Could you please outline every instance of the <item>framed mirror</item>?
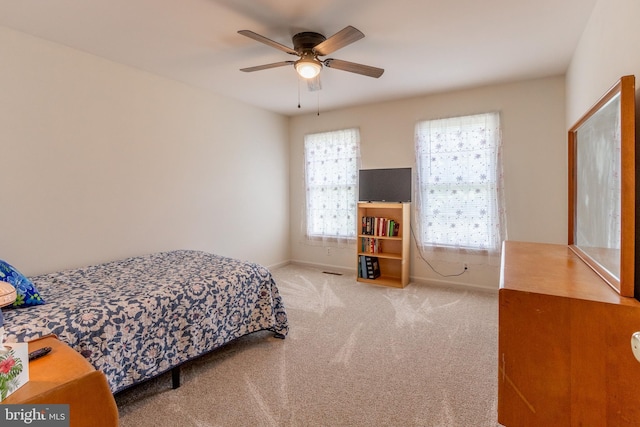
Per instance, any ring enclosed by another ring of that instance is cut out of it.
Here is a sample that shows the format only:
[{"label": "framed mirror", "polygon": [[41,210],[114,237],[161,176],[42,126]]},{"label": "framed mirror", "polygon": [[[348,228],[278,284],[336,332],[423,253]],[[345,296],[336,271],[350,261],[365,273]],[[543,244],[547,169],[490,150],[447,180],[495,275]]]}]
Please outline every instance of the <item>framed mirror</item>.
[{"label": "framed mirror", "polygon": [[568,137],[569,161],[569,246],[576,254],[622,296],[633,297],[635,289],[635,203],[636,199],[635,174],[635,76],[623,76],[569,131]]}]

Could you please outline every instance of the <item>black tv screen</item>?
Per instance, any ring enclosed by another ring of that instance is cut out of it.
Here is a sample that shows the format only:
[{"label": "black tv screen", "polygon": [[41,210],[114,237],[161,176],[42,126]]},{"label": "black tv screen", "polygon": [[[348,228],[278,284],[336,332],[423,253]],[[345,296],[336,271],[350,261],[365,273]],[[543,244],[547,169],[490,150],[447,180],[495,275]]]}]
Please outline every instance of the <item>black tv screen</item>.
[{"label": "black tv screen", "polygon": [[410,202],[411,202],[412,189],[412,172],[411,168],[392,168],[390,169],[361,169],[359,172],[359,201]]}]

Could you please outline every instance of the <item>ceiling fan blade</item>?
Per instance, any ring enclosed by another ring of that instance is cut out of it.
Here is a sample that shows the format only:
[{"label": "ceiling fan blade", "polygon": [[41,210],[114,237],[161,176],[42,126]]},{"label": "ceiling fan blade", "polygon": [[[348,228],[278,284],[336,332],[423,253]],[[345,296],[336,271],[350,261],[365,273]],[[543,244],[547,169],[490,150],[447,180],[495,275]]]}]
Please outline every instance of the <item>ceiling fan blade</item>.
[{"label": "ceiling fan blade", "polygon": [[314,47],[313,49],[315,53],[322,56],[327,55],[356,41],[364,37],[364,34],[353,26],[348,26]]},{"label": "ceiling fan blade", "polygon": [[296,51],[286,46],[272,40],[249,30],[239,30],[238,33],[245,36],[257,41],[285,52],[294,55],[298,55]]},{"label": "ceiling fan blade", "polygon": [[251,72],[263,70],[273,68],[290,65],[294,64],[294,61],[280,61],[282,62],[273,63],[257,66],[244,68],[240,69],[240,71],[247,72]]},{"label": "ceiling fan blade", "polygon": [[333,68],[341,70],[359,74],[371,77],[378,78],[384,73],[384,69],[351,62],[341,60],[337,59],[329,58],[325,60],[324,59],[323,64],[329,68]]}]

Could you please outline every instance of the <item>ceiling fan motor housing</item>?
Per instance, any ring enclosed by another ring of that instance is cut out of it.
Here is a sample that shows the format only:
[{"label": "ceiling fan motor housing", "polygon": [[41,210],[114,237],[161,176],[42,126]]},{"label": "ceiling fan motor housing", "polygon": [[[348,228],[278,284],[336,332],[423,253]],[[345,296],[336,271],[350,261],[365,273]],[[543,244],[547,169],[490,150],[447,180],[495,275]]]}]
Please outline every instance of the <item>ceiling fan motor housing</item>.
[{"label": "ceiling fan motor housing", "polygon": [[294,49],[301,58],[294,63],[295,70],[303,77],[307,79],[313,78],[317,76],[322,68],[322,62],[317,58],[317,54],[313,50],[314,47],[326,40],[326,37],[321,34],[313,32],[302,32],[293,36],[292,40],[294,45]]},{"label": "ceiling fan motor housing", "polygon": [[305,51],[312,51],[313,48],[326,40],[326,37],[321,34],[314,32],[302,32],[294,35],[292,39],[294,46],[295,51],[302,55]]}]

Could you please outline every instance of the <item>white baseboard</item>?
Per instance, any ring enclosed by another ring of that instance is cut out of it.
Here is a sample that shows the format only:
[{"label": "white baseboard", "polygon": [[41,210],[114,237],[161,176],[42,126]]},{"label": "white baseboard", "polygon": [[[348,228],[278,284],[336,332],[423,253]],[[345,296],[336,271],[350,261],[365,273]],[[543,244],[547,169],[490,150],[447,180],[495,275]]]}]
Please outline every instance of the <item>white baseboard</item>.
[{"label": "white baseboard", "polygon": [[327,271],[337,273],[346,274],[350,274],[355,276],[356,272],[354,268],[341,267],[333,265],[316,263],[312,263],[301,261],[293,260],[289,263],[296,265]]},{"label": "white baseboard", "polygon": [[288,260],[282,262],[265,266],[268,269],[272,269],[286,266],[292,263],[290,260]]},{"label": "white baseboard", "polygon": [[[439,279],[414,277],[410,277],[410,283],[412,283],[423,286],[433,286],[473,290],[478,291],[485,291],[497,294],[498,288],[491,288],[477,284],[469,283],[463,283]],[[293,260],[283,265],[291,264],[332,272],[355,275],[357,274],[354,268],[341,267],[333,265],[306,262],[306,261]]]},{"label": "white baseboard", "polygon": [[448,288],[455,287],[461,289],[466,289],[478,291],[484,291],[492,293],[497,293],[499,288],[490,288],[482,285],[471,283],[464,283],[445,280],[440,279],[426,278],[421,278],[411,277],[410,279],[412,283],[415,283],[421,285],[431,286],[448,287]]}]

